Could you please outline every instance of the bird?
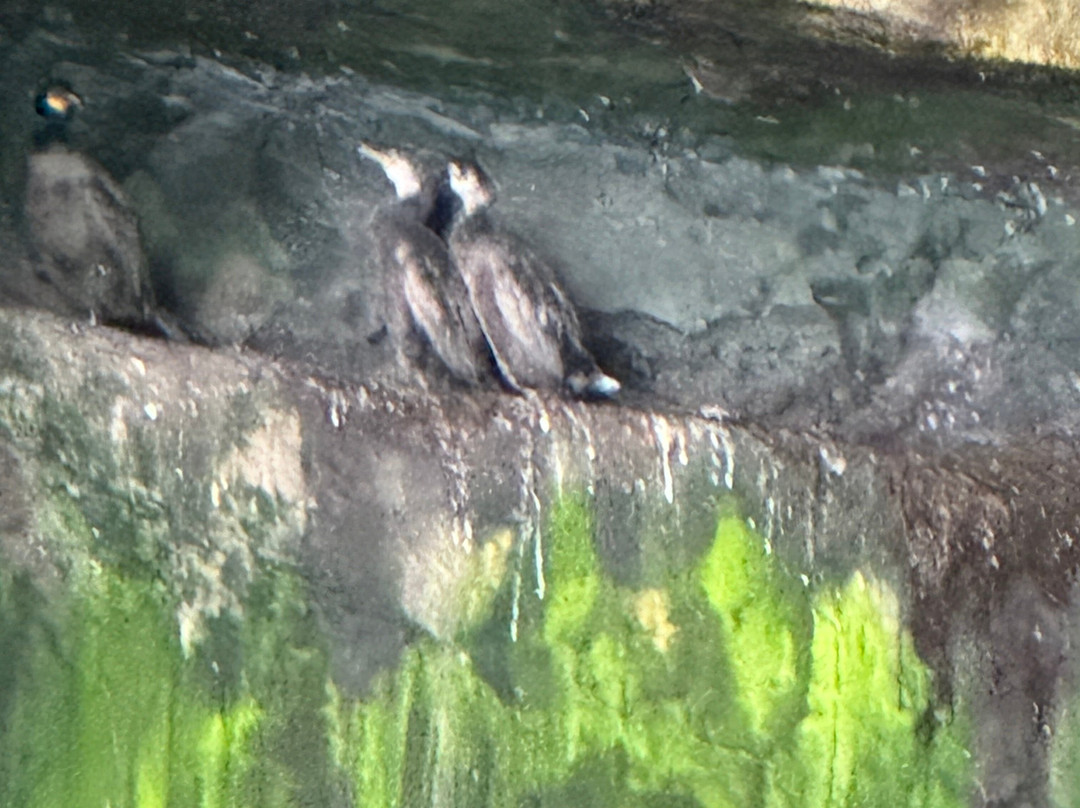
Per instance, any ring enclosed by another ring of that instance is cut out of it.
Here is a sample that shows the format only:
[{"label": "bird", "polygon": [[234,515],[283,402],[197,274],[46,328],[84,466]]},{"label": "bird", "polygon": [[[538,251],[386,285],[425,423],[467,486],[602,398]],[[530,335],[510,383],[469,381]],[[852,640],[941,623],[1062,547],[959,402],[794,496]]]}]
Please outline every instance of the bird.
[{"label": "bird", "polygon": [[455,380],[468,386],[481,385],[490,375],[491,362],[485,338],[470,301],[468,291],[444,241],[426,224],[436,204],[437,188],[433,177],[424,182],[412,162],[396,149],[381,150],[363,142],[358,148],[359,155],[378,164],[395,189],[397,203],[377,217],[375,227],[381,262],[392,269],[389,291],[388,326],[398,344],[407,343],[409,330],[415,332],[431,349]]},{"label": "bird", "polygon": [[530,389],[566,390],[578,398],[603,399],[613,398],[621,388],[620,382],[603,372],[582,342],[582,333],[576,310],[551,269],[524,241],[495,227],[486,213],[495,200],[495,185],[477,163],[454,158],[447,165],[443,180],[428,213],[427,226],[445,241],[463,280],[501,381],[511,390],[520,393]]},{"label": "bird", "polygon": [[152,326],[155,321],[154,294],[139,234],[138,219],[117,183],[101,165],[84,154],[55,145],[45,151],[33,153],[29,159],[24,205],[24,222],[29,234],[36,279],[40,282],[35,294],[42,304],[64,313],[88,315],[91,321],[137,328]]}]

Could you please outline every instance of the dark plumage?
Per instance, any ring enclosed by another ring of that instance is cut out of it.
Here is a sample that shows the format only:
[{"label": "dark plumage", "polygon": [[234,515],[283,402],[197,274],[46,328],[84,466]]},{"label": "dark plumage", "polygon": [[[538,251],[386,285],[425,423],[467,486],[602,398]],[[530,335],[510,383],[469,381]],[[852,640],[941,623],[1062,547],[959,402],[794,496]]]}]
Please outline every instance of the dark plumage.
[{"label": "dark plumage", "polygon": [[[380,214],[375,225],[383,265],[393,269],[388,287],[390,328],[399,344],[409,341],[405,330],[411,330],[427,344],[456,380],[470,385],[479,383],[488,375],[490,364],[485,339],[470,302],[468,292],[444,242],[427,223],[435,208],[436,188],[422,183],[409,161],[393,150],[380,151],[363,144],[359,150],[361,155],[378,163],[394,185],[398,198],[398,204]],[[408,323],[398,323],[398,313],[405,311]]]},{"label": "dark plumage", "polygon": [[582,343],[580,324],[574,309],[549,266],[518,238],[495,230],[484,211],[494,200],[494,186],[488,177],[475,165],[454,160],[448,167],[446,182],[461,204],[444,233],[502,380],[510,389],[559,389],[565,386],[574,396],[608,398],[619,392],[620,382],[603,373]]},{"label": "dark plumage", "polygon": [[36,276],[46,284],[40,291],[40,303],[67,313],[85,315],[102,322],[142,328],[153,321],[153,293],[139,236],[138,221],[119,187],[99,164],[81,154],[56,147],[30,156],[23,214],[32,245]]},{"label": "dark plumage", "polygon": [[399,290],[402,303],[390,307],[407,311],[412,325],[458,380],[474,384],[486,376],[492,365],[503,385],[517,392],[532,389],[565,389],[583,398],[609,398],[620,390],[619,382],[603,373],[583,344],[577,315],[550,268],[523,242],[494,228],[484,212],[494,199],[494,184],[476,165],[454,160],[441,175],[422,180],[409,160],[395,150],[380,151],[364,144],[358,148],[361,155],[378,163],[397,191],[398,204],[376,221],[384,265],[394,268],[392,289]]}]

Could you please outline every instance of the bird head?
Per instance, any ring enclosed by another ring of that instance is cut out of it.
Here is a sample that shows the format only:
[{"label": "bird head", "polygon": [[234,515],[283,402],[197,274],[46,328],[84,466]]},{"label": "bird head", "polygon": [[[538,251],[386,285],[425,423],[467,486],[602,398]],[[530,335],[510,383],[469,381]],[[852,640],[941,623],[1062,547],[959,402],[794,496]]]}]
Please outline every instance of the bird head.
[{"label": "bird head", "polygon": [[61,84],[53,84],[38,94],[35,100],[35,108],[38,114],[49,120],[56,121],[69,121],[83,105],[81,98],[68,87]]},{"label": "bird head", "polygon": [[423,187],[415,167],[405,156],[395,149],[379,150],[365,143],[361,143],[358,147],[358,154],[377,163],[382,169],[388,180],[393,184],[398,200],[406,200],[420,195]]},{"label": "bird head", "polygon": [[450,187],[461,201],[465,215],[470,216],[492,204],[495,198],[495,189],[494,184],[490,177],[475,163],[463,160],[452,160],[447,168]]}]

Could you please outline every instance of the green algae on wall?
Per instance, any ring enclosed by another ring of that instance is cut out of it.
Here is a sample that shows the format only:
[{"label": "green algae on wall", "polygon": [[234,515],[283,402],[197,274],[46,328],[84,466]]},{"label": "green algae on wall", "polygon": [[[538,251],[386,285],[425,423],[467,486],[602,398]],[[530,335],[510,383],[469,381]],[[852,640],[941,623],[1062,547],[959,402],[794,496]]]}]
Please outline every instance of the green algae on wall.
[{"label": "green algae on wall", "polygon": [[935,707],[928,668],[917,658],[910,635],[899,625],[897,601],[885,585],[856,572],[842,587],[809,594],[768,556],[761,541],[733,512],[721,516],[713,545],[696,567],[659,588],[632,592],[604,575],[593,550],[589,512],[584,502],[563,499],[547,524],[546,598],[524,601],[511,634],[506,625],[513,581],[484,623],[465,630],[457,643],[420,642],[407,652],[400,668],[383,676],[374,697],[344,709],[337,760],[352,773],[358,803],[389,806],[650,805],[749,806],[963,806],[971,788],[963,722]]},{"label": "green algae on wall", "polygon": [[[305,605],[305,590],[293,573],[266,567],[250,586],[242,620],[221,618],[192,655],[182,650],[168,589],[150,579],[87,562],[72,570],[75,595],[63,618],[44,619],[53,606],[35,600],[27,582],[7,576],[0,588],[0,633],[15,697],[1,703],[0,804],[33,807],[283,806],[295,804],[405,806],[804,806],[961,806],[971,785],[961,722],[934,708],[929,674],[898,621],[896,600],[886,587],[857,572],[840,588],[809,594],[767,555],[762,541],[733,512],[721,516],[711,548],[695,566],[658,587],[634,591],[605,576],[593,549],[589,510],[583,502],[565,499],[554,508],[546,526],[546,598],[522,598],[513,637],[508,623],[516,584],[508,571],[498,592],[480,575],[483,597],[471,597],[470,618],[455,641],[420,640],[360,701],[340,694],[329,680],[327,658]],[[505,565],[488,557],[484,567],[501,573]],[[507,553],[510,545],[500,539],[492,553]]]},{"label": "green algae on wall", "polygon": [[326,678],[325,653],[312,645],[298,585],[291,573],[269,570],[253,585],[246,624],[234,626],[237,653],[245,658],[233,677],[204,655],[183,656],[170,597],[160,583],[90,564],[73,572],[74,591],[69,608],[57,619],[55,604],[36,603],[27,580],[5,576],[0,583],[0,613],[20,619],[0,621],[0,642],[13,698],[0,706],[0,805],[33,808],[225,808],[229,806],[293,806],[312,799],[324,805],[331,782],[325,719],[320,709]]},{"label": "green algae on wall", "polygon": [[33,506],[23,534],[0,535],[0,584],[0,804],[6,808],[290,806],[309,801],[330,806],[338,784],[329,754],[325,705],[328,664],[301,581],[285,560],[303,528],[305,496],[299,466],[299,418],[294,412],[276,410],[271,386],[241,387],[240,395],[205,396],[194,438],[185,436],[186,417],[163,381],[151,390],[139,385],[147,369],[140,359],[85,368],[37,366],[35,383],[5,354],[0,360],[8,374],[0,380],[0,439],[24,459],[11,475]]},{"label": "green algae on wall", "polygon": [[1075,675],[1064,680],[1067,684],[1066,693],[1054,716],[1050,750],[1050,804],[1055,808],[1072,808],[1080,803],[1080,690]]},{"label": "green algae on wall", "polygon": [[[700,559],[660,584],[639,590],[618,584],[603,569],[595,552],[589,503],[566,496],[551,507],[543,531],[543,564],[513,564],[510,534],[498,534],[475,555],[474,586],[461,592],[461,628],[453,640],[420,639],[363,699],[339,693],[329,677],[328,655],[307,605],[308,593],[296,573],[277,563],[257,561],[233,604],[184,641],[184,593],[155,566],[177,521],[161,507],[110,506],[108,481],[126,477],[87,428],[84,443],[59,455],[41,471],[48,498],[38,505],[41,527],[61,554],[69,592],[62,601],[45,599],[28,579],[7,571],[0,576],[0,805],[33,808],[236,808],[310,804],[339,806],[721,806],[959,806],[965,804],[970,782],[962,723],[934,705],[930,675],[899,622],[896,600],[885,585],[857,572],[838,588],[812,591],[773,561],[763,542],[730,507],[722,510],[711,546]],[[279,518],[271,509],[243,532],[254,542]],[[135,474],[136,491],[153,491],[152,478]],[[52,413],[52,424],[76,423],[73,413]]]}]

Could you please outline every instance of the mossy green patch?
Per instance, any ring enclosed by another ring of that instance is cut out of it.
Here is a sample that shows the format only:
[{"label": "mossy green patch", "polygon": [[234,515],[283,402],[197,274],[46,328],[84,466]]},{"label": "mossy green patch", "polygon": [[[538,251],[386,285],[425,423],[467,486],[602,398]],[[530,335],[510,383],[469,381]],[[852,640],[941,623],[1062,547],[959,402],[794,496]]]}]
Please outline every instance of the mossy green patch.
[{"label": "mossy green patch", "polygon": [[[342,695],[332,684],[301,582],[287,571],[264,567],[247,591],[242,618],[226,615],[212,625],[206,642],[185,655],[178,637],[173,594],[157,580],[81,557],[68,569],[74,596],[67,611],[35,598],[28,583],[6,576],[0,589],[0,644],[8,653],[0,741],[0,804],[36,808],[109,805],[130,808],[318,805],[439,806],[656,806],[910,806],[946,808],[965,804],[971,784],[962,724],[934,702],[931,676],[899,621],[897,599],[884,584],[857,572],[841,587],[811,593],[776,564],[759,538],[733,510],[721,515],[712,546],[696,564],[657,587],[639,590],[617,584],[604,572],[593,549],[591,517],[585,500],[564,498],[552,509],[543,534],[545,597],[507,570],[502,590],[468,613],[483,620],[452,642],[423,638],[361,700]],[[505,666],[495,675],[475,662],[498,636]],[[74,508],[53,527],[85,536],[88,530]]]},{"label": "mossy green patch", "polygon": [[163,421],[120,420],[114,405],[127,393],[120,373],[93,375],[73,397],[48,386],[10,383],[0,395],[0,428],[32,463],[33,525],[26,524],[27,539],[41,549],[40,564],[23,573],[0,563],[0,806],[287,806],[306,800],[329,805],[340,790],[329,754],[325,709],[328,660],[296,574],[269,559],[299,531],[287,504],[246,482],[232,481],[230,504],[248,504],[236,513],[214,507],[207,482],[211,454],[185,471],[166,459],[200,454],[204,446],[185,453],[183,431]]},{"label": "mossy green patch", "polygon": [[550,543],[548,564],[552,583],[543,615],[543,636],[549,645],[573,640],[588,620],[600,590],[600,578],[598,563],[592,543],[591,519],[583,503],[574,501],[565,503],[553,514],[548,527],[548,539]]},{"label": "mossy green patch", "polygon": [[798,793],[822,805],[894,805],[897,793],[909,795],[907,804],[923,806],[955,805],[963,795],[962,782],[968,756],[957,728],[944,725],[944,713],[934,710],[930,672],[917,656],[911,636],[899,625],[897,600],[887,587],[856,572],[842,589],[819,596],[814,603],[813,673],[808,694],[809,713],[797,729],[796,740],[804,774]]},{"label": "mossy green patch", "polygon": [[[326,796],[333,783],[326,746],[327,731],[322,710],[326,677],[325,653],[312,645],[291,574],[267,571],[249,605],[251,616],[237,637],[246,658],[241,676],[228,689],[206,686],[217,679],[214,660],[199,656],[186,659],[181,652],[170,594],[156,581],[124,574],[90,562],[71,569],[73,596],[66,610],[40,601],[20,608],[21,625],[0,622],[0,645],[7,653],[4,665],[13,698],[4,704],[0,751],[0,805],[39,808],[162,807],[289,806]],[[0,584],[0,605],[7,614],[32,591],[26,581],[5,577]]]},{"label": "mossy green patch", "polygon": [[[941,808],[964,805],[971,786],[962,723],[935,703],[930,675],[900,622],[897,600],[885,584],[857,571],[838,587],[813,591],[783,568],[732,505],[722,507],[711,544],[699,559],[649,578],[648,589],[618,583],[604,568],[594,547],[593,513],[586,497],[563,496],[550,505],[534,551],[515,553],[509,532],[497,533],[480,552],[460,596],[459,629],[453,640],[419,639],[362,699],[337,691],[302,580],[290,569],[253,559],[241,586],[202,590],[181,577],[190,567],[169,561],[185,547],[171,527],[196,518],[163,509],[152,467],[132,475],[72,408],[49,404],[41,431],[43,470],[38,526],[67,582],[65,598],[45,599],[29,580],[0,570],[0,804],[30,808],[160,808],[317,805],[436,806],[747,806],[834,808],[862,806]],[[273,498],[255,498],[247,541],[280,518]],[[203,632],[180,641],[192,610],[200,610]]]},{"label": "mossy green patch", "polygon": [[1070,808],[1080,804],[1080,692],[1074,673],[1068,682],[1071,690],[1057,707],[1054,717],[1052,743],[1050,757],[1050,802],[1053,808]]},{"label": "mossy green patch", "polygon": [[[352,776],[358,803],[384,805],[609,805],[650,805],[661,799],[702,806],[960,806],[966,804],[971,783],[962,723],[934,705],[930,674],[899,621],[896,599],[886,586],[856,572],[841,588],[811,593],[775,563],[760,538],[730,509],[720,518],[713,545],[695,567],[659,588],[637,591],[615,584],[597,563],[587,503],[566,497],[552,510],[546,528],[546,597],[522,597],[516,608],[498,611],[459,645],[425,640],[411,647],[398,670],[385,674],[372,697],[350,706],[339,702],[337,760]],[[476,642],[491,643],[498,635],[509,663],[495,674],[474,664]],[[513,620],[515,630],[495,631],[491,624]],[[507,595],[524,590],[520,580],[506,584]]]},{"label": "mossy green patch", "polygon": [[778,731],[792,728],[805,696],[806,675],[800,675],[800,642],[805,636],[805,600],[789,599],[783,591],[782,579],[764,550],[761,542],[737,515],[726,515],[719,520],[715,541],[698,568],[701,584],[709,603],[719,618],[739,703],[755,736],[765,741]]}]

